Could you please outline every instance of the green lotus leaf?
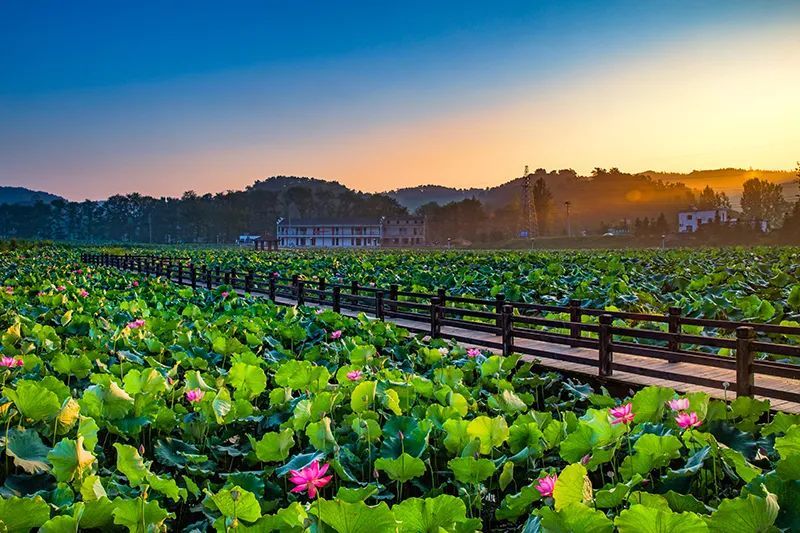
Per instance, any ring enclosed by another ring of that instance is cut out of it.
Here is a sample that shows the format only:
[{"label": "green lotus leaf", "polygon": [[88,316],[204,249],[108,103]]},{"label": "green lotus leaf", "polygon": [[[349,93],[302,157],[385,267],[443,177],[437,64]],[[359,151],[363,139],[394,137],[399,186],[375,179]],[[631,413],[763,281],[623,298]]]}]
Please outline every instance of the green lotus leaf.
[{"label": "green lotus leaf", "polygon": [[610,533],[615,529],[612,522],[602,511],[594,510],[580,502],[573,502],[559,511],[555,511],[545,506],[541,511],[541,525],[545,531],[569,533],[573,532],[590,533]]},{"label": "green lotus leaf", "polygon": [[231,368],[228,377],[228,381],[235,390],[235,397],[249,400],[256,397],[266,390],[266,385],[267,379],[264,370],[258,366],[237,362]]},{"label": "green lotus leaf", "polygon": [[12,401],[23,416],[34,421],[40,421],[54,417],[59,411],[61,407],[61,403],[56,394],[38,383],[26,380],[21,380],[16,383],[16,388],[6,387],[3,388],[3,394]]},{"label": "green lotus leaf", "polygon": [[634,445],[634,454],[625,457],[619,469],[624,479],[629,480],[636,474],[645,476],[653,469],[666,467],[674,459],[678,458],[683,445],[679,439],[673,435],[660,436],[653,434],[643,434]]},{"label": "green lotus leaf", "polygon": [[145,501],[140,497],[133,499],[124,499],[118,498],[113,501],[114,508],[112,513],[114,518],[113,523],[119,526],[127,527],[130,533],[148,533],[161,530],[166,519],[172,514],[160,507],[159,502],[155,501]]},{"label": "green lotus leaf", "polygon": [[50,471],[50,466],[47,460],[47,456],[50,449],[44,445],[37,431],[32,429],[9,429],[6,441],[6,453],[13,458],[14,464],[18,467],[31,474],[35,474]]},{"label": "green lotus leaf", "polygon": [[12,533],[26,533],[31,530],[41,526],[49,520],[50,516],[50,507],[39,495],[28,497],[21,498],[16,496],[0,498],[0,523],[5,526],[5,531]]},{"label": "green lotus leaf", "polygon": [[290,450],[294,444],[294,432],[288,428],[280,432],[269,432],[264,434],[261,439],[257,441],[253,438],[249,436],[251,444],[256,455],[259,460],[265,462],[273,462],[285,460],[289,455]]},{"label": "green lotus leaf", "polygon": [[319,421],[309,424],[306,428],[305,433],[312,445],[318,450],[322,452],[328,452],[333,451],[337,444],[336,440],[332,432],[331,425],[331,420],[328,416]]},{"label": "green lotus leaf", "polygon": [[615,520],[614,523],[620,533],[707,533],[709,529],[704,520],[699,516],[691,512],[678,513],[668,510],[654,508],[639,504],[634,504],[629,509],[623,510]]},{"label": "green lotus leaf", "polygon": [[252,493],[238,486],[233,486],[235,487],[223,489],[215,493],[208,493],[218,511],[224,516],[233,519],[242,520],[246,522],[253,522],[257,520],[261,517],[261,509],[256,496]]},{"label": "green lotus leaf", "polygon": [[663,415],[666,408],[666,402],[673,398],[675,394],[673,390],[665,387],[649,386],[637,392],[631,400],[635,423],[648,422],[659,422],[663,419]]},{"label": "green lotus leaf", "polygon": [[728,499],[722,501],[717,509],[708,520],[709,531],[717,533],[742,533],[746,532],[765,533],[772,531],[779,512],[779,506],[774,495],[768,494],[765,499],[751,494],[744,498]]},{"label": "green lotus leaf", "polygon": [[587,470],[583,465],[576,463],[565,467],[559,474],[553,490],[553,495],[556,511],[560,511],[573,503],[583,503],[592,499],[592,486],[587,474]]},{"label": "green lotus leaf", "polygon": [[85,354],[69,355],[63,353],[59,353],[53,357],[51,364],[54,371],[60,374],[70,376],[75,376],[79,378],[85,378],[91,373],[93,366],[91,361]]},{"label": "green lotus leaf", "polygon": [[412,456],[406,453],[402,453],[398,458],[392,459],[380,458],[375,461],[374,465],[376,470],[385,471],[389,478],[394,481],[405,482],[411,479],[422,476],[426,472],[425,463],[420,459]]},{"label": "green lotus leaf", "polygon": [[465,420],[453,419],[449,419],[443,423],[443,428],[446,433],[443,443],[446,449],[453,454],[460,454],[464,447],[469,443],[471,439],[467,432],[469,422]]},{"label": "green lotus leaf", "polygon": [[394,533],[398,527],[395,517],[386,504],[382,502],[374,506],[368,506],[363,502],[351,503],[339,500],[332,501],[320,499],[318,508],[316,504],[309,509],[310,513],[320,517],[322,522],[338,533]]},{"label": "green lotus leaf", "polygon": [[96,460],[95,456],[90,452],[84,449],[84,439],[81,435],[75,440],[64,438],[48,453],[47,458],[53,466],[53,472],[56,478],[60,482],[68,482],[74,480],[81,481],[84,476],[89,474]]},{"label": "green lotus leaf", "polygon": [[148,467],[139,453],[137,449],[132,446],[117,443],[113,445],[117,452],[116,468],[125,475],[128,481],[131,486],[137,486],[143,483],[150,472]]},{"label": "green lotus leaf", "polygon": [[492,476],[496,470],[496,466],[491,460],[482,458],[480,460],[470,456],[452,459],[448,462],[448,466],[453,472],[457,481],[466,484],[471,484],[476,485],[484,481]]},{"label": "green lotus leaf", "polygon": [[491,453],[493,447],[498,447],[506,441],[509,435],[509,429],[504,417],[496,417],[492,418],[485,416],[479,416],[469,422],[467,429],[467,433],[470,438],[476,438],[480,440],[480,453],[484,455]]},{"label": "green lotus leaf", "polygon": [[372,381],[363,381],[356,386],[351,393],[350,400],[351,409],[356,413],[360,414],[374,406],[376,401],[377,383]]},{"label": "green lotus leaf", "polygon": [[392,510],[396,519],[399,523],[399,532],[404,533],[438,533],[442,531],[454,531],[456,524],[466,521],[466,506],[462,500],[450,495],[442,495],[432,498],[409,498],[393,506]]}]

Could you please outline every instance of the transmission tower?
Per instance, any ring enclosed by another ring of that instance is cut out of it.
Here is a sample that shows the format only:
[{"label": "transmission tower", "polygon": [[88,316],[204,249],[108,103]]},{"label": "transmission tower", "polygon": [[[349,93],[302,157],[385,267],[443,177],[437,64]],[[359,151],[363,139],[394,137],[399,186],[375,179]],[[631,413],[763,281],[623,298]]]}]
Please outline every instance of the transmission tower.
[{"label": "transmission tower", "polygon": [[528,166],[524,166],[524,174],[522,178],[523,196],[522,200],[523,216],[526,226],[527,233],[529,239],[533,239],[538,236],[538,223],[533,191],[533,184],[532,184]]}]

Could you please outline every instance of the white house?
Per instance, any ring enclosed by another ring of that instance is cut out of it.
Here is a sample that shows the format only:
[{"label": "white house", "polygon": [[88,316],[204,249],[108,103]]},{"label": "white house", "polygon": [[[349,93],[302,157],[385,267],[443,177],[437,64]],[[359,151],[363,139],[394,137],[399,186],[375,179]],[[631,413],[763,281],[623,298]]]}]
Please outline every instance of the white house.
[{"label": "white house", "polygon": [[382,236],[382,229],[381,220],[374,218],[349,218],[337,219],[315,218],[313,219],[279,219],[277,223],[277,237],[281,248],[306,248],[315,247],[376,248],[380,247]]},{"label": "white house", "polygon": [[678,231],[681,233],[692,233],[698,231],[701,225],[717,222],[727,224],[729,219],[729,214],[728,209],[722,209],[681,211],[678,215]]}]

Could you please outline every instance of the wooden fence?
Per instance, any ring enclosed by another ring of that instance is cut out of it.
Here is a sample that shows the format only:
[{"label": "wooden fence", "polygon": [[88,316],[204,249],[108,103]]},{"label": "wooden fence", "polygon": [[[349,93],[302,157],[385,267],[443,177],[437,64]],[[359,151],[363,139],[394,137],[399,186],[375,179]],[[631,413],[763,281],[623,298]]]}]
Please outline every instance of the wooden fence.
[{"label": "wooden fence", "polygon": [[[580,300],[572,300],[565,306],[507,301],[502,293],[488,299],[452,295],[440,288],[435,294],[405,291],[393,284],[387,289],[350,283],[328,283],[324,278],[306,279],[298,275],[286,277],[197,265],[180,258],[98,254],[81,254],[84,262],[165,277],[180,284],[209,289],[222,285],[267,297],[273,301],[288,300],[300,305],[313,304],[330,306],[336,312],[347,310],[369,313],[382,320],[388,317],[407,321],[402,325],[411,331],[441,338],[443,327],[451,327],[447,338],[499,350],[504,354],[517,353],[595,366],[600,377],[611,377],[614,370],[718,389],[732,388],[739,396],[760,395],[792,402],[800,402],[800,365],[790,362],[794,357],[800,362],[800,346],[790,341],[800,338],[800,327],[688,317],[673,307],[664,315],[582,308]],[[687,374],[615,362],[614,354],[626,354],[675,363],[687,363],[709,368],[735,371],[734,383],[697,374]],[[565,351],[519,345],[516,339],[525,339],[562,346],[597,351],[596,361]],[[784,388],[760,387],[754,382],[757,374],[788,379]],[[686,326],[703,327],[702,334],[684,332]],[[458,333],[463,331],[487,333],[481,338]]]}]

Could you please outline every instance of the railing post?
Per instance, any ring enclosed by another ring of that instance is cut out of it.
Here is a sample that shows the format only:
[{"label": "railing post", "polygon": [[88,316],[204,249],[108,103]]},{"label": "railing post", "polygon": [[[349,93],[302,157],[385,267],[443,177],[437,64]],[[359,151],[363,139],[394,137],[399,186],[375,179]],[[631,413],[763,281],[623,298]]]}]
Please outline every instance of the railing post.
[{"label": "railing post", "polygon": [[298,280],[296,287],[296,302],[297,306],[305,305],[305,296],[304,292],[305,282],[302,280]]},{"label": "railing post", "polygon": [[376,316],[379,320],[384,320],[383,296],[383,291],[379,290],[375,292],[375,296]]},{"label": "railing post", "polygon": [[318,289],[321,291],[325,291],[326,289],[326,279],[323,277],[319,278],[318,279]]},{"label": "railing post", "polygon": [[351,294],[355,296],[359,296],[359,289],[358,282],[354,280],[354,281],[351,282]]},{"label": "railing post", "polygon": [[224,280],[224,285],[230,285],[231,276],[231,272],[226,270],[223,274]]},{"label": "railing post", "polygon": [[[582,335],[580,325],[582,321],[581,301],[577,299],[571,299],[569,302],[569,310],[571,326],[570,327],[570,337],[576,339],[580,339]],[[576,344],[572,344],[571,346],[576,346]]]},{"label": "railing post", "polygon": [[496,325],[498,328],[502,328],[502,310],[505,303],[505,295],[501,293],[495,296],[495,312],[498,316],[496,320]]},{"label": "railing post", "polygon": [[236,289],[237,273],[235,268],[230,270],[230,277],[229,282],[234,291]]},{"label": "railing post", "polygon": [[436,338],[440,336],[441,327],[439,323],[440,311],[440,302],[438,297],[432,297],[430,305],[430,327],[431,325],[430,334],[431,338]]},{"label": "railing post", "polygon": [[612,334],[611,330],[613,319],[612,315],[604,314],[599,317],[599,376],[611,376],[613,373],[612,362],[613,364],[612,338]]},{"label": "railing post", "polygon": [[[398,297],[399,288],[397,284],[391,284],[389,288],[389,299],[394,302],[397,301]],[[397,304],[391,303],[389,307],[390,312],[397,312]]]},{"label": "railing post", "polygon": [[208,265],[203,265],[203,272],[205,279],[206,289],[211,290],[212,288],[212,284],[211,273],[207,266]]},{"label": "railing post", "polygon": [[513,306],[507,304],[503,306],[501,318],[502,318],[502,350],[503,356],[510,356],[513,351],[513,324],[512,320],[513,316]]},{"label": "railing post", "polygon": [[291,279],[291,283],[293,287],[297,285],[299,279],[299,275],[297,274],[293,274]]},{"label": "railing post", "polygon": [[437,291],[437,296],[439,300],[442,307],[445,307],[447,304],[447,300],[446,289],[444,288],[438,288]]},{"label": "railing post", "polygon": [[196,289],[197,287],[197,281],[196,268],[194,263],[190,263],[190,281],[192,289]]},{"label": "railing post", "polygon": [[183,285],[184,278],[183,277],[183,263],[179,261],[177,270],[178,280],[178,284]]},{"label": "railing post", "polygon": [[[679,336],[681,332],[681,308],[672,306],[668,310],[668,329],[669,333],[675,335],[675,337],[670,338],[668,342],[668,348],[670,351],[677,352],[680,348]],[[677,362],[677,358],[667,358],[668,362],[672,363]]]},{"label": "railing post", "polygon": [[276,299],[276,279],[274,275],[270,275],[268,283],[269,289],[268,288],[269,299],[274,302]]},{"label": "railing post", "polygon": [[755,331],[753,327],[749,326],[741,326],[736,329],[737,344],[736,355],[736,389],[737,397],[742,396],[753,397],[754,377],[753,364],[755,355],[752,347],[755,337]]},{"label": "railing post", "polygon": [[244,289],[246,293],[251,293],[252,291],[253,278],[253,274],[252,270],[248,270],[245,276],[244,281]]},{"label": "railing post", "polygon": [[326,280],[323,276],[318,279],[318,290],[321,292],[317,296],[318,304],[323,304],[326,300],[326,296],[325,292],[327,288]]},{"label": "railing post", "polygon": [[337,285],[332,288],[332,310],[337,313],[340,313],[341,309],[341,287]]},{"label": "railing post", "polygon": [[220,283],[221,281],[220,266],[216,265],[214,269],[214,283]]}]

